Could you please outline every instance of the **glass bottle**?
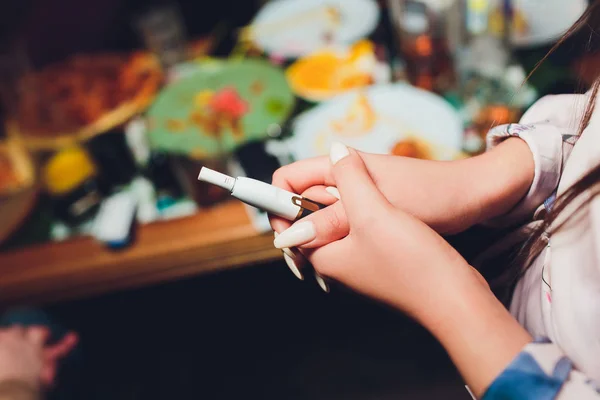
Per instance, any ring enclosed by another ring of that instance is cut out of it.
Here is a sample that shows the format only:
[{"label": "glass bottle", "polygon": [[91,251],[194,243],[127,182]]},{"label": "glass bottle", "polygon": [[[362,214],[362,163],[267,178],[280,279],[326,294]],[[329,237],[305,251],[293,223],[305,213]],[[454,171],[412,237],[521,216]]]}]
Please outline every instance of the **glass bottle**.
[{"label": "glass bottle", "polygon": [[457,0],[388,0],[393,27],[406,70],[406,76],[410,83],[418,87],[440,93],[445,92],[454,85],[454,74],[452,57],[450,53],[450,49],[448,33],[449,17],[454,15],[450,12]]},{"label": "glass bottle", "polygon": [[[512,4],[511,0],[464,0],[463,6],[465,26],[462,46],[458,49],[456,63],[459,79],[459,90],[462,103],[463,118],[466,126],[466,152],[477,153],[483,150],[485,136],[491,127],[517,121],[520,115],[520,110],[528,104],[523,104],[525,97],[517,95],[527,92],[527,88],[521,88],[525,75],[523,69],[514,59],[511,38],[511,28],[513,19]],[[496,27],[491,25],[492,14]]]}]

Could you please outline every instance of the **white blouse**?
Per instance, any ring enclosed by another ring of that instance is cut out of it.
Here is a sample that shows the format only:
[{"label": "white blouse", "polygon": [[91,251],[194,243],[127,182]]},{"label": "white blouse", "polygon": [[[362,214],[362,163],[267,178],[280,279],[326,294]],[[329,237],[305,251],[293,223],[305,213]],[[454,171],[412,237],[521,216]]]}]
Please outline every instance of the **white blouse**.
[{"label": "white blouse", "polygon": [[[533,336],[540,339],[528,345],[509,367],[491,386],[484,398],[565,399],[600,399],[597,383],[600,383],[600,196],[596,196],[588,205],[581,206],[592,190],[588,190],[566,209],[555,224],[572,215],[565,226],[551,235],[546,235],[547,246],[517,284],[510,307],[511,313]],[[535,174],[533,183],[526,197],[509,213],[493,222],[508,225],[518,222],[535,222],[544,211],[551,209],[555,200],[588,171],[600,163],[600,100],[589,124],[579,138],[577,135],[584,110],[590,98],[588,94],[548,96],[538,101],[524,116],[519,124],[504,125],[491,130],[488,136],[488,148],[492,148],[508,137],[519,137],[527,142],[534,156]],[[546,387],[535,386],[545,380]]]}]

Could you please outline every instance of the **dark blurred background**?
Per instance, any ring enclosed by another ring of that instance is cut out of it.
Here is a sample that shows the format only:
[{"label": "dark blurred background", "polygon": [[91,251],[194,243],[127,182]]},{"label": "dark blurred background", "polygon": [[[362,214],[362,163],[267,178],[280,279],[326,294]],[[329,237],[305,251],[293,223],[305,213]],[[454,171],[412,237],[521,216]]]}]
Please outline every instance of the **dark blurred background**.
[{"label": "dark blurred background", "polygon": [[26,41],[31,59],[37,67],[60,60],[71,54],[104,51],[127,50],[144,47],[133,23],[138,16],[151,9],[159,6],[176,4],[179,8],[189,36],[194,37],[203,36],[210,33],[218,27],[222,27],[224,33],[221,52],[232,45],[234,28],[248,24],[261,4],[261,0],[238,0],[202,1],[178,0],[177,2],[128,0],[81,1],[71,0],[3,0],[0,10],[0,37],[4,39],[18,37]]}]

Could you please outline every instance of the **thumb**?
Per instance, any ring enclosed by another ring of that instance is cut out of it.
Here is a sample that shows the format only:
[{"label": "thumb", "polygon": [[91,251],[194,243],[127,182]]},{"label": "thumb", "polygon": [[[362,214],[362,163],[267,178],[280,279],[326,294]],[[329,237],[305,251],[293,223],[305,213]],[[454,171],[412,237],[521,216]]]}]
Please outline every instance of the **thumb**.
[{"label": "thumb", "polygon": [[331,147],[330,154],[330,158],[332,165],[332,173],[336,186],[339,191],[344,208],[348,219],[351,224],[359,219],[370,216],[374,210],[381,206],[390,204],[379,190],[370,175],[360,155],[353,149],[349,148],[340,142],[334,142]]}]

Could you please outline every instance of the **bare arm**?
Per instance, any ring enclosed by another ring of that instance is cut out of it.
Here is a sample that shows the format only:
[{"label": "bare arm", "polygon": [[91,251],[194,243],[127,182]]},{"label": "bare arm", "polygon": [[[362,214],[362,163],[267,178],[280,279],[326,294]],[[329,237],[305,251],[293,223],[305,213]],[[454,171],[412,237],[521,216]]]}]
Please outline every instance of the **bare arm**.
[{"label": "bare arm", "polygon": [[443,345],[472,391],[480,399],[492,382],[497,378],[533,338],[518,323],[485,285],[469,283],[462,279],[447,287],[450,293],[445,293],[435,312],[420,316],[419,320]]},{"label": "bare arm", "polygon": [[[511,138],[502,143],[494,150],[472,158],[450,162],[436,162],[397,157],[362,154],[369,171],[379,188],[394,205],[412,214],[442,233],[455,233],[508,212],[525,196],[533,181],[534,171],[533,157],[527,143],[517,138]],[[388,176],[393,170],[393,178]]]},{"label": "bare arm", "polygon": [[[489,152],[469,159],[448,162],[430,161],[384,155],[361,154],[369,172],[379,189],[392,204],[426,223],[440,233],[456,233],[509,211],[527,192],[533,179],[534,171],[533,157],[526,143],[520,139],[510,138]],[[297,162],[279,169],[273,177],[273,184],[329,205],[335,200],[324,193],[324,186],[335,186],[328,160],[325,156]],[[330,216],[323,220],[331,223],[326,226],[317,226],[317,236],[307,247],[317,247],[343,237],[349,232],[343,208],[339,204],[326,209]],[[272,225],[275,231],[280,232],[291,226],[289,222],[272,216]]]}]

